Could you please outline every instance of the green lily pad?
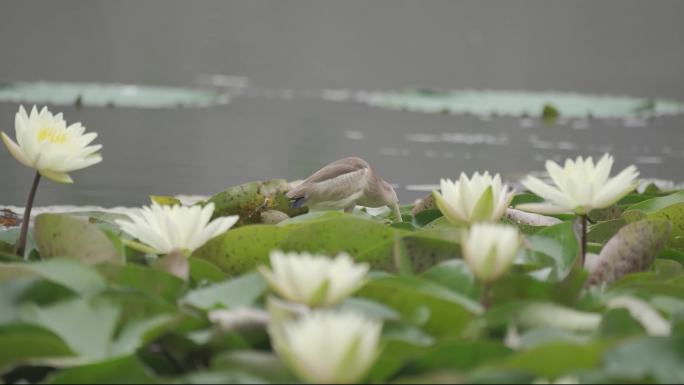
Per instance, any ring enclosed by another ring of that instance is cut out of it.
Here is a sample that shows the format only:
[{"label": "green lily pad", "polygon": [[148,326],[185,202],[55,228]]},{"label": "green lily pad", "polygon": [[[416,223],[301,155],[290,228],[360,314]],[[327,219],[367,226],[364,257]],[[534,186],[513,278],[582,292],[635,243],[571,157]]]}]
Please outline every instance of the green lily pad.
[{"label": "green lily pad", "polygon": [[497,342],[482,340],[484,341],[446,341],[435,346],[419,358],[410,364],[407,370],[415,372],[427,372],[436,370],[451,369],[459,371],[463,371],[475,368],[489,361],[500,360],[512,353],[510,349]]},{"label": "green lily pad", "polygon": [[62,257],[75,259],[89,264],[106,263],[123,264],[126,258],[105,233],[96,226],[91,224],[84,220],[60,214],[42,214],[35,217],[34,236],[42,258],[49,258]]},{"label": "green lily pad", "polygon": [[58,259],[55,259],[43,262],[0,264],[0,280],[15,279],[19,277],[39,277],[63,286],[78,294],[87,295],[95,294],[100,292],[106,288],[106,282],[103,278],[94,268],[74,260]]},{"label": "green lily pad", "polygon": [[35,104],[69,105],[91,107],[163,108],[196,107],[207,107],[228,102],[225,98],[211,90],[173,87],[94,83],[23,82],[22,82],[0,83],[0,102]]},{"label": "green lily pad", "polygon": [[193,253],[192,257],[208,261],[219,268],[230,276],[238,275],[252,270],[261,264],[267,263],[271,250],[278,248],[281,241],[293,228],[270,225],[253,225],[233,229],[211,240]]},{"label": "green lily pad", "polygon": [[200,309],[209,310],[222,307],[227,309],[252,305],[266,290],[267,285],[258,273],[254,272],[249,274],[224,282],[191,291],[181,300],[182,303],[193,306]]},{"label": "green lily pad", "polygon": [[[327,220],[320,220],[301,225],[293,229],[285,235],[279,245],[284,251],[306,251],[314,253],[322,253],[332,256],[340,252],[345,252],[360,260],[363,252],[378,246],[390,245],[389,253],[391,253],[391,243],[397,235],[401,235],[403,231],[391,228],[375,221],[356,217],[350,215],[346,215],[341,217]],[[373,254],[374,258],[363,259],[364,262],[384,264],[388,264],[387,254],[379,253]]]},{"label": "green lily pad", "polygon": [[135,355],[129,355],[100,362],[67,369],[58,372],[50,377],[47,382],[49,384],[95,384],[99,383],[122,384],[153,384],[158,382],[155,378],[150,370],[145,367]]},{"label": "green lily pad", "polygon": [[577,371],[590,369],[596,367],[600,362],[602,354],[606,347],[605,343],[597,342],[586,344],[581,344],[569,342],[553,342],[541,345],[538,345],[526,350],[518,352],[497,365],[498,368],[504,368],[520,370],[526,372],[532,373],[538,376],[546,378],[556,378],[563,375],[571,374]]},{"label": "green lily pad", "polygon": [[675,115],[684,113],[684,103],[675,100],[638,98],[623,96],[580,94],[576,93],[487,90],[460,90],[440,91],[423,89],[391,92],[374,92],[363,94],[358,101],[372,106],[398,110],[406,110],[427,113],[471,114],[482,116],[500,115],[521,117],[525,116],[548,117],[550,109],[553,109],[554,118],[560,117],[581,118],[587,117],[606,118],[625,118],[629,117]]},{"label": "green lily pad", "polygon": [[8,324],[0,326],[0,371],[12,364],[18,364],[30,362],[35,362],[46,359],[55,359],[75,356],[74,352],[69,348],[59,336],[47,330],[40,327],[26,324]]},{"label": "green lily pad", "polygon": [[669,239],[667,245],[677,249],[684,249],[684,202],[668,206],[649,215],[649,218],[654,219],[661,219],[669,221],[672,225]]},{"label": "green lily pad", "polygon": [[482,311],[479,304],[446,288],[426,280],[415,277],[382,276],[372,279],[358,292],[357,296],[378,301],[394,309],[401,314],[405,321],[423,329],[434,336],[461,336],[469,322]]},{"label": "green lily pad", "polygon": [[562,222],[539,231],[536,233],[527,237],[529,247],[528,258],[533,261],[543,261],[550,258],[555,273],[554,275],[557,280],[561,280],[566,277],[574,265],[579,252],[579,245],[571,222]]},{"label": "green lily pad", "polygon": [[684,191],[680,191],[669,195],[661,197],[657,197],[649,199],[643,201],[630,206],[625,209],[625,211],[636,210],[641,211],[646,213],[650,213],[658,211],[664,208],[675,204],[684,202]]},{"label": "green lily pad", "polygon": [[424,272],[422,277],[448,288],[462,295],[475,299],[479,298],[479,291],[476,279],[467,265],[463,260],[455,259],[443,262]]},{"label": "green lily pad", "polygon": [[182,294],[185,288],[185,282],[179,278],[163,271],[133,264],[128,264],[124,266],[108,265],[102,265],[98,267],[99,272],[109,281],[111,286],[116,287],[130,291],[136,290],[140,295],[156,299],[160,298],[172,303]]},{"label": "green lily pad", "polygon": [[587,234],[587,238],[588,242],[603,243],[613,237],[627,222],[623,219],[614,219],[601,222],[596,224],[589,227]]},{"label": "green lily pad", "polygon": [[289,183],[283,179],[273,179],[264,181],[255,181],[231,187],[219,193],[212,196],[205,202],[200,203],[214,203],[215,207],[214,218],[222,216],[237,215],[240,217],[237,225],[260,223],[262,222],[262,218],[261,214],[270,210],[277,210],[289,216],[294,216],[306,212],[305,208],[294,209],[290,207],[289,200],[285,195],[289,189]]},{"label": "green lily pad", "polygon": [[653,379],[659,383],[684,383],[684,334],[667,338],[645,337],[637,340],[629,341],[607,352],[604,359],[604,366],[606,371],[617,379],[627,380],[631,382],[639,382]]},{"label": "green lily pad", "polygon": [[596,263],[590,270],[587,284],[609,283],[627,274],[645,270],[653,261],[669,237],[671,226],[669,222],[662,220],[652,220],[648,219],[628,224],[619,230],[617,234],[606,243],[598,257]]},{"label": "green lily pad", "polygon": [[595,222],[606,221],[620,218],[623,211],[618,205],[614,205],[601,209],[595,209],[589,212],[587,216],[590,221]]},{"label": "green lily pad", "polygon": [[109,354],[110,342],[113,338],[121,310],[120,306],[111,301],[98,298],[77,298],[72,300],[61,302],[53,305],[40,307],[36,306],[29,306],[23,309],[22,318],[25,322],[31,323],[51,331],[62,338],[73,351],[84,358],[95,360],[106,358]]}]

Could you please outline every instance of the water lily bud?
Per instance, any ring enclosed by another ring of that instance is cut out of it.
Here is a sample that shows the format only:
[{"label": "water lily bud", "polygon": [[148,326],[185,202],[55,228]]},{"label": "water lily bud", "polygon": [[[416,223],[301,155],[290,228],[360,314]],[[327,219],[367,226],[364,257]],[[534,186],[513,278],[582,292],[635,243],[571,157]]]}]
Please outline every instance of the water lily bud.
[{"label": "water lily bud", "polygon": [[238,216],[220,217],[210,222],[214,209],[215,204],[211,203],[203,207],[199,206],[184,207],[179,205],[171,206],[162,206],[154,202],[151,206],[144,207],[138,212],[129,213],[130,220],[117,220],[116,222],[124,231],[152,248],[159,254],[166,254],[176,251],[183,252],[187,256],[213,238],[224,233],[237,222]]},{"label": "water lily bud", "polygon": [[486,171],[484,174],[475,173],[470,180],[463,172],[458,181],[453,182],[449,179],[441,179],[441,192],[434,191],[433,193],[437,206],[443,214],[450,222],[458,224],[468,224],[485,221],[498,221],[502,216],[512,200],[514,193],[507,185],[502,185],[501,178],[498,173],[493,177]]},{"label": "water lily bud", "polygon": [[353,312],[314,311],[296,320],[287,321],[269,328],[274,349],[300,378],[306,382],[318,384],[355,383],[361,380],[378,356],[379,350],[379,343],[382,326],[381,322]]},{"label": "water lily bud", "polygon": [[98,135],[93,132],[85,134],[85,128],[79,122],[67,126],[61,113],[54,116],[45,106],[39,113],[34,105],[29,116],[22,105],[17,113],[15,119],[15,127],[16,143],[5,132],[0,132],[0,137],[14,158],[22,164],[38,171],[41,175],[60,183],[73,183],[72,179],[67,173],[88,167],[102,161],[102,156],[98,153],[102,145],[89,145]]},{"label": "water lily bud", "polygon": [[270,253],[271,269],[264,266],[259,267],[259,271],[273,289],[283,298],[290,301],[311,306],[328,306],[336,304],[345,299],[365,283],[365,278],[370,266],[366,264],[355,264],[353,260],[349,255],[342,253],[333,259],[322,255],[313,255],[306,253],[285,253],[275,250]]},{"label": "water lily bud", "polygon": [[466,262],[473,273],[478,279],[486,283],[490,283],[494,281],[502,275],[508,270],[517,254],[519,248],[521,244],[521,237],[517,229],[513,226],[498,224],[481,223],[473,225],[464,235],[462,242],[463,255]]},{"label": "water lily bud", "polygon": [[639,174],[635,166],[631,165],[614,177],[609,177],[614,161],[612,156],[606,154],[594,165],[592,157],[583,158],[579,157],[575,160],[567,159],[563,167],[550,160],[546,162],[546,168],[549,175],[554,180],[555,186],[548,184],[533,176],[529,176],[521,182],[527,189],[546,200],[547,202],[523,204],[517,206],[518,209],[545,214],[554,214],[568,212],[584,215],[595,209],[601,209],[612,205],[637,187],[638,183],[637,178]]}]

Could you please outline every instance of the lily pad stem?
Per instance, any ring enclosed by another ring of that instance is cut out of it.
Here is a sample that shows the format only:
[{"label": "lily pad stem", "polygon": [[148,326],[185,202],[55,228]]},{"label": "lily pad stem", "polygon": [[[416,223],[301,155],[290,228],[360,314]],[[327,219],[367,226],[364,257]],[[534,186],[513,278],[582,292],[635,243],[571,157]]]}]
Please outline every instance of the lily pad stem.
[{"label": "lily pad stem", "polygon": [[491,305],[491,284],[489,283],[484,283],[482,290],[480,301],[480,302],[482,306],[486,311],[487,308],[488,310]]},{"label": "lily pad stem", "polygon": [[585,264],[587,244],[587,216],[588,215],[584,214],[580,216],[581,228],[580,261],[580,268],[584,268]]},{"label": "lily pad stem", "polygon": [[17,256],[26,258],[25,253],[27,238],[28,230],[30,222],[30,216],[34,200],[41,176],[39,172],[36,172],[33,182],[24,211],[19,239],[17,243],[15,253],[16,251]]}]

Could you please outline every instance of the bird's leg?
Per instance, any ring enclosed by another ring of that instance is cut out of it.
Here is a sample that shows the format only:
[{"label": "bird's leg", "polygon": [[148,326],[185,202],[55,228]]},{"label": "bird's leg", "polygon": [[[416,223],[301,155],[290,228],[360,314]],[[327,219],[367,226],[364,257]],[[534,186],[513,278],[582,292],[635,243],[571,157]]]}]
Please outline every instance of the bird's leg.
[{"label": "bird's leg", "polygon": [[398,203],[394,203],[392,206],[392,208],[394,212],[396,219],[395,217],[395,222],[403,222],[403,218],[402,218]]}]

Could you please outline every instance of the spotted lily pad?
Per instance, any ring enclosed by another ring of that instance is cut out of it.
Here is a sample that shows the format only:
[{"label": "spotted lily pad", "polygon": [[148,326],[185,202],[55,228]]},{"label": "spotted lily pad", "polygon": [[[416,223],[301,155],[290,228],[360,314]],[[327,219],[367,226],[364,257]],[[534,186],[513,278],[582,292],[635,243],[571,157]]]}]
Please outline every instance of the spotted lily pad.
[{"label": "spotted lily pad", "polygon": [[211,202],[215,204],[214,217],[234,215],[239,215],[239,220],[238,225],[262,222],[262,213],[273,210],[279,211],[289,216],[297,215],[306,212],[306,209],[294,209],[290,208],[289,201],[285,195],[289,188],[289,183],[282,179],[274,179],[263,181],[255,181],[231,187],[221,192],[210,197],[206,202]]},{"label": "spotted lily pad", "polygon": [[668,242],[668,246],[678,249],[684,249],[684,203],[678,203],[673,205],[669,206],[649,215],[649,218],[656,219],[663,219],[669,221],[673,227]]},{"label": "spotted lily pad", "polygon": [[631,223],[623,227],[606,243],[598,257],[596,262],[590,270],[587,282],[588,284],[609,283],[627,274],[645,270],[653,261],[669,237],[671,226],[668,221],[662,220],[647,219]]},{"label": "spotted lily pad", "polygon": [[70,105],[92,107],[100,107],[159,108],[194,107],[206,107],[227,102],[225,98],[213,91],[204,89],[134,85],[95,83],[67,83],[45,82],[7,82],[0,84],[0,102],[36,104]]},{"label": "spotted lily pad", "polygon": [[601,118],[623,118],[645,116],[675,115],[684,113],[684,103],[675,100],[642,98],[611,95],[599,95],[557,92],[541,92],[490,90],[475,90],[467,89],[461,90],[441,91],[421,89],[415,90],[364,93],[358,96],[357,101],[376,107],[432,113],[470,114],[482,116],[502,115],[507,116],[531,116],[544,118],[560,116],[574,118],[594,117]]}]

